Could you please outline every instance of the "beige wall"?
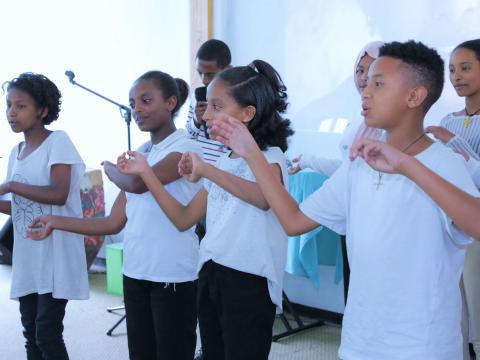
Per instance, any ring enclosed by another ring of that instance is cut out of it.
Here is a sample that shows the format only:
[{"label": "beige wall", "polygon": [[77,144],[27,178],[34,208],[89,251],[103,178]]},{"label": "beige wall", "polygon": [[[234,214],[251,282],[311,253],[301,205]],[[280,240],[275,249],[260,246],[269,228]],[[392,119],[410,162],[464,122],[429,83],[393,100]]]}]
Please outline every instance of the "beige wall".
[{"label": "beige wall", "polygon": [[195,89],[196,87],[201,86],[201,82],[195,70],[195,57],[197,50],[201,44],[212,37],[213,0],[191,0],[190,14],[191,24],[190,32],[191,36],[190,40],[191,78],[191,90]]}]

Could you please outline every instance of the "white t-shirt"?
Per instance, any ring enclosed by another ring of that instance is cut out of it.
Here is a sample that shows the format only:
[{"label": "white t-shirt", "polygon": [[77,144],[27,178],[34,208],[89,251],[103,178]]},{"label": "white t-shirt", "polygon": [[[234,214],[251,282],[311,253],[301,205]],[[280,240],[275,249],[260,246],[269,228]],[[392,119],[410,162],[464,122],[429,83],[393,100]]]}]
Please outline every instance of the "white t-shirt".
[{"label": "white t-shirt", "polygon": [[43,241],[35,241],[26,237],[26,232],[33,219],[42,215],[57,215],[73,217],[83,217],[80,196],[80,182],[85,170],[84,164],[75,147],[66,133],[62,131],[53,131],[43,142],[39,147],[24,159],[18,160],[19,149],[20,145],[15,146],[10,154],[7,179],[37,186],[45,186],[50,184],[50,177],[51,167],[56,164],[66,164],[71,165],[70,191],[65,205],[60,206],[38,203],[12,193],[12,218],[14,233],[13,261],[11,287],[11,298],[15,299],[33,293],[43,294],[52,292],[54,298],[65,299],[87,299],[89,295],[89,289],[84,240],[82,235],[56,230]]},{"label": "white t-shirt", "polygon": [[468,161],[467,162],[467,168],[469,171],[472,177],[474,183],[480,190],[480,161],[470,157]]},{"label": "white t-shirt", "polygon": [[[127,202],[126,207],[127,222],[124,231],[123,271],[126,276],[136,279],[160,282],[183,282],[192,281],[197,278],[196,268],[198,261],[198,255],[199,241],[193,227],[183,232],[179,231],[168,218],[158,204],[151,193],[148,191],[142,194],[126,193]],[[171,153],[195,152],[201,156],[202,150],[193,140],[189,139],[186,131],[181,129],[176,131],[161,142],[152,146],[147,155],[147,160],[150,165],[154,165]],[[165,185],[165,189],[182,204],[187,205],[201,187],[201,182],[193,183],[181,178]]]},{"label": "white t-shirt", "polygon": [[[287,236],[272,210],[264,211],[237,198],[213,182],[204,180],[205,188],[208,192],[208,199],[206,221],[207,232],[201,243],[199,269],[209,260],[233,269],[267,278],[269,292],[273,303],[277,306],[277,310],[281,310],[283,280],[287,248]],[[230,158],[230,152],[219,158],[216,165],[219,169],[255,183],[255,178],[244,158]],[[286,158],[280,148],[272,147],[263,152],[269,164],[279,164],[284,184],[287,188]]]},{"label": "white t-shirt", "polygon": [[[347,234],[348,257],[351,270],[349,292],[343,320],[341,343],[339,357],[345,360],[355,359],[382,360],[389,359],[462,360],[461,305],[459,283],[464,261],[465,246],[471,243],[471,239],[455,227],[443,211],[413,182],[400,174],[383,174],[380,187],[377,191],[378,173],[360,159],[350,163],[346,162],[324,185],[301,204],[300,209],[313,220],[342,234]],[[464,159],[440,143],[435,143],[418,155],[417,159],[436,173],[470,194],[479,196],[466,167]]]}]

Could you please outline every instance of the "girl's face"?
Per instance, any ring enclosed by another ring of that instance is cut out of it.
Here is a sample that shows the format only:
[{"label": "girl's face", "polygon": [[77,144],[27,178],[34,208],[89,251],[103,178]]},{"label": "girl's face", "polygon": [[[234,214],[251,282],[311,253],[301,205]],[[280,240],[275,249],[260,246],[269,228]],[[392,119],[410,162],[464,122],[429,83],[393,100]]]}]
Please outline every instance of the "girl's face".
[{"label": "girl's face", "polygon": [[205,120],[209,129],[213,120],[225,120],[226,116],[225,115],[233,117],[245,123],[247,123],[251,121],[255,115],[255,107],[253,106],[241,107],[229,93],[230,86],[221,80],[215,80],[207,87],[207,108],[203,116],[203,120]]},{"label": "girl's face", "polygon": [[365,89],[367,85],[368,73],[370,66],[374,60],[374,58],[373,58],[367,54],[365,54],[361,59],[357,65],[356,69],[355,70],[354,79],[355,85],[359,94],[362,94],[363,90]]},{"label": "girl's face", "polygon": [[42,120],[48,113],[47,109],[41,108],[38,107],[35,101],[28,93],[16,88],[12,88],[7,92],[6,101],[7,106],[6,113],[7,119],[12,130],[16,133],[25,132],[37,126],[44,126]]},{"label": "girl's face", "polygon": [[449,66],[450,80],[458,95],[462,97],[469,97],[477,94],[480,90],[480,62],[477,58],[475,52],[469,49],[459,48],[451,54]]},{"label": "girl's face", "polygon": [[177,98],[173,96],[165,100],[162,92],[155,84],[155,82],[151,80],[145,80],[134,83],[129,94],[129,103],[132,110],[132,116],[136,122],[140,130],[143,131],[153,132],[157,130],[168,121],[171,121],[172,117],[171,112],[176,107]]}]

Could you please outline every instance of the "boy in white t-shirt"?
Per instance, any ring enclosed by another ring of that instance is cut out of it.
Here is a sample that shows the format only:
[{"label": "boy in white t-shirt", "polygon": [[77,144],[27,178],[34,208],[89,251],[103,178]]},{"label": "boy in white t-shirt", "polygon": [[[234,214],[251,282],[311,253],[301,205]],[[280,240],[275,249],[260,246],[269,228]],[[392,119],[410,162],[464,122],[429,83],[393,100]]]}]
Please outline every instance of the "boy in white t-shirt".
[{"label": "boy in white t-shirt", "polygon": [[[431,359],[462,360],[462,339],[460,326],[461,306],[459,282],[464,260],[465,247],[472,241],[467,235],[458,230],[449,217],[411,180],[401,175],[378,172],[370,168],[361,157],[350,163],[344,163],[321,188],[299,206],[295,201],[270,174],[265,160],[243,125],[233,118],[228,122],[218,122],[211,128],[211,133],[247,160],[265,197],[289,235],[304,233],[322,224],[342,234],[346,234],[351,273],[349,293],[344,316],[339,357],[345,360],[356,359]],[[414,156],[427,167],[468,193],[478,196],[463,159],[440,143],[434,143],[424,133],[423,120],[427,111],[440,96],[443,85],[443,62],[438,54],[421,43],[411,41],[404,43],[392,42],[380,48],[380,57],[372,64],[369,74],[369,83],[363,94],[363,114],[368,126],[385,129],[387,133],[387,143],[407,154]]]}]

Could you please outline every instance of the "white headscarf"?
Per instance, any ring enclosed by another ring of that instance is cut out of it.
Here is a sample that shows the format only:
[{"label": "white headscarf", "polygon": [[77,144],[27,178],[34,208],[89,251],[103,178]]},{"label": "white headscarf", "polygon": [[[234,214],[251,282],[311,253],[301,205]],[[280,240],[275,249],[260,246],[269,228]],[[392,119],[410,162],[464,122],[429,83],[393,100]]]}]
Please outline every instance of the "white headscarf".
[{"label": "white headscarf", "polygon": [[354,69],[354,74],[358,65],[358,64],[363,57],[367,54],[374,59],[377,59],[379,55],[379,50],[385,43],[382,41],[374,41],[367,44],[363,47],[359,53],[355,62]]}]

